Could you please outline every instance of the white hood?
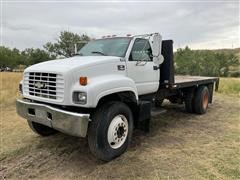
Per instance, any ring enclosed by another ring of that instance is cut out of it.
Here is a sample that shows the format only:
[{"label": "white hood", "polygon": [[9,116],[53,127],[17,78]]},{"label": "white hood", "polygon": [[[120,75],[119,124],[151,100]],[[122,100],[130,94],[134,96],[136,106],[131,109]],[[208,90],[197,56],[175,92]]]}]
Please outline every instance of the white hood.
[{"label": "white hood", "polygon": [[33,65],[29,67],[24,71],[27,72],[51,72],[55,73],[59,72],[63,73],[73,69],[81,67],[81,68],[95,65],[108,63],[116,61],[120,61],[120,57],[108,56],[77,56],[69,58],[47,61]]}]

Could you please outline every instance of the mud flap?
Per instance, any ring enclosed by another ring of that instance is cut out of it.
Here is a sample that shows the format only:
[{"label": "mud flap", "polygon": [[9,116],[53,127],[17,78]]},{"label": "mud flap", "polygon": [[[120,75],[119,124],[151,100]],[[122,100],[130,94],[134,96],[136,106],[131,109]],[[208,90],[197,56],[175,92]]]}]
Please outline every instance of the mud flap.
[{"label": "mud flap", "polygon": [[149,101],[140,101],[139,104],[139,108],[138,119],[137,128],[143,131],[148,132],[149,132],[151,116],[151,102]]}]

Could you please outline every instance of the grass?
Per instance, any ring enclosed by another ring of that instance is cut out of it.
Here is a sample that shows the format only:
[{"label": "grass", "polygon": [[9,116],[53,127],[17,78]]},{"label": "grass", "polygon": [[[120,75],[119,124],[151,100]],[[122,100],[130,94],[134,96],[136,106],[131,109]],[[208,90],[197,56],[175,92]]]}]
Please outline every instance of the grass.
[{"label": "grass", "polygon": [[219,93],[236,95],[240,96],[240,78],[220,78],[219,91],[218,91]]},{"label": "grass", "polygon": [[[16,114],[14,102],[17,95],[17,85],[21,78],[21,74],[15,73],[1,73],[1,82],[0,86],[1,94],[1,129],[0,176],[9,179],[113,179],[117,178],[124,179],[240,179],[240,125],[240,102],[239,91],[235,86],[239,86],[239,79],[230,78],[221,79],[219,93],[215,94],[214,98],[214,102],[209,108],[207,114],[200,116],[186,113],[183,106],[170,104],[166,101],[163,106],[168,112],[152,118],[150,133],[146,134],[140,131],[135,131],[132,143],[127,152],[120,157],[108,163],[104,163],[94,158],[88,148],[86,139],[78,138],[60,134],[44,138],[38,136],[29,129],[25,120],[21,118]],[[230,87],[226,87],[227,83]]]},{"label": "grass", "polygon": [[0,104],[3,105],[8,105],[15,102],[15,100],[18,95],[18,87],[20,80],[21,82],[22,77],[22,73],[3,72],[2,72],[0,74]]}]

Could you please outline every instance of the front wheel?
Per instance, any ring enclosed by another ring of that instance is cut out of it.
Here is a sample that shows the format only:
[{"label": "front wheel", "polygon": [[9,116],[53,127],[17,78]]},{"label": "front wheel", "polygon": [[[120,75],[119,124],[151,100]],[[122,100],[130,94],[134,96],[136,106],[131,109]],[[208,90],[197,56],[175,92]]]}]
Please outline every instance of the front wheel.
[{"label": "front wheel", "polygon": [[31,121],[28,120],[28,124],[32,131],[41,136],[49,136],[57,133],[58,131],[47,126]]},{"label": "front wheel", "polygon": [[109,161],[119,156],[125,152],[131,140],[133,128],[133,119],[131,111],[127,105],[121,102],[108,102],[99,108],[93,115],[92,120],[89,125],[88,134],[88,141],[91,152],[99,158],[105,161]]}]

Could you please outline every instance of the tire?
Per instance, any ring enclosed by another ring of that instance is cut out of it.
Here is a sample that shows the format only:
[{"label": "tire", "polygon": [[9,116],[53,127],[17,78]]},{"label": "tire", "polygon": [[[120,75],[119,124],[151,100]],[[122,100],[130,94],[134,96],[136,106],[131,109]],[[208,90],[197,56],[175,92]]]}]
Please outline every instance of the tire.
[{"label": "tire", "polygon": [[92,120],[89,125],[88,134],[88,142],[90,150],[96,157],[104,161],[109,161],[119,156],[125,152],[127,148],[130,143],[132,137],[133,127],[133,119],[131,111],[127,105],[121,102],[108,102],[96,110],[92,117]]},{"label": "tire", "polygon": [[205,114],[207,110],[209,102],[209,91],[207,87],[205,86],[200,86],[197,90],[195,94],[194,101],[194,109],[195,113],[200,114]]},{"label": "tire", "polygon": [[189,113],[193,113],[194,111],[194,89],[190,89],[190,90],[186,92],[185,97],[185,101],[184,99],[185,105],[185,110]]},{"label": "tire", "polygon": [[57,133],[58,131],[49,127],[35,122],[29,121],[28,120],[28,124],[32,131],[41,136],[49,136]]}]

